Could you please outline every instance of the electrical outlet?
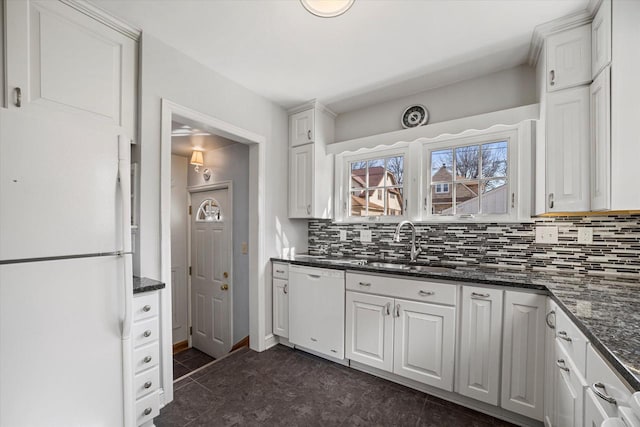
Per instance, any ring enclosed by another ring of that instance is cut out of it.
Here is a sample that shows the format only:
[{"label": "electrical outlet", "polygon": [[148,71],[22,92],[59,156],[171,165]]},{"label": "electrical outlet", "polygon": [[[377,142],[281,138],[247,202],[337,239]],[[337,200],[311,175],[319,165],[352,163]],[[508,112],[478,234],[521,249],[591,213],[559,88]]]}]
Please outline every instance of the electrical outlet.
[{"label": "electrical outlet", "polygon": [[360,240],[361,242],[366,243],[371,242],[372,234],[371,230],[360,230]]},{"label": "electrical outlet", "polygon": [[536,228],[536,243],[549,244],[558,244],[558,226],[541,226]]},{"label": "electrical outlet", "polygon": [[347,241],[347,231],[345,230],[340,230],[340,234],[339,238],[341,242]]},{"label": "electrical outlet", "polygon": [[578,233],[577,234],[577,243],[580,244],[592,244],[593,242],[593,229],[591,228],[583,227],[577,229]]},{"label": "electrical outlet", "polygon": [[241,249],[242,254],[247,254],[248,252],[248,247],[247,242],[242,242]]}]

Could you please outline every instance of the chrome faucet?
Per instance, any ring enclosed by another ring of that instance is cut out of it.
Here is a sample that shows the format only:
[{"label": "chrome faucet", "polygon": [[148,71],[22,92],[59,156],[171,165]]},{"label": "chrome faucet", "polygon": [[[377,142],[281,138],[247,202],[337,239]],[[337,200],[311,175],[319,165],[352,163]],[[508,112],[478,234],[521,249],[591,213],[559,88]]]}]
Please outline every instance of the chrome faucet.
[{"label": "chrome faucet", "polygon": [[418,239],[418,246],[416,249],[416,230],[414,225],[411,221],[407,220],[402,220],[398,225],[395,231],[393,238],[393,242],[400,242],[400,232],[401,228],[405,225],[409,225],[412,231],[411,240],[410,262],[415,262],[419,254],[421,253],[422,249],[420,246],[420,242]]}]

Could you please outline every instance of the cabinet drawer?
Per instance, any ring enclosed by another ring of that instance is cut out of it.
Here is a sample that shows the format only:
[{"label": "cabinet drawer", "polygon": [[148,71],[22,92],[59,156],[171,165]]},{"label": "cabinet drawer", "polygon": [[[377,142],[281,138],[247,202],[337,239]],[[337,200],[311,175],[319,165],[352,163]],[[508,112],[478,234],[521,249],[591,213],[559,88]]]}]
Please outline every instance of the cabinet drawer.
[{"label": "cabinet drawer", "polygon": [[557,339],[573,362],[582,376],[586,371],[586,349],[588,340],[562,309],[556,308],[556,335]]},{"label": "cabinet drawer", "polygon": [[139,322],[135,322],[133,328],[133,344],[135,348],[145,345],[157,340],[159,337],[159,328],[158,319],[159,318],[155,317],[150,319]]},{"label": "cabinet drawer", "polygon": [[136,425],[141,425],[159,415],[159,394],[156,392],[147,396],[136,401]]},{"label": "cabinet drawer", "polygon": [[152,392],[153,392],[159,388],[159,366],[152,369],[136,375],[135,376],[134,385],[135,383],[135,393],[136,399],[138,399]]},{"label": "cabinet drawer", "polygon": [[134,297],[133,308],[133,315],[134,321],[136,321],[152,317],[158,315],[159,311],[159,303],[158,292],[151,292],[149,293]]},{"label": "cabinet drawer", "polygon": [[390,277],[351,273],[347,273],[346,278],[346,284],[347,290],[384,295],[413,300],[449,305],[456,305],[457,286],[453,284],[446,284],[428,281],[394,278]]},{"label": "cabinet drawer", "polygon": [[288,277],[289,264],[285,263],[273,263],[273,278],[285,279],[289,278]]},{"label": "cabinet drawer", "polygon": [[[588,385],[594,394],[599,404],[603,410],[608,416],[613,417],[618,416],[618,406],[625,406],[632,394],[623,382],[609,366],[593,347],[592,345],[588,345],[586,361],[587,365],[586,376]],[[609,403],[602,398],[598,396],[598,393],[608,396],[613,397],[617,403]],[[596,383],[601,386],[595,387]]]},{"label": "cabinet drawer", "polygon": [[148,345],[139,348],[134,351],[133,364],[135,373],[138,373],[142,371],[158,365],[159,361],[159,345],[157,341]]}]

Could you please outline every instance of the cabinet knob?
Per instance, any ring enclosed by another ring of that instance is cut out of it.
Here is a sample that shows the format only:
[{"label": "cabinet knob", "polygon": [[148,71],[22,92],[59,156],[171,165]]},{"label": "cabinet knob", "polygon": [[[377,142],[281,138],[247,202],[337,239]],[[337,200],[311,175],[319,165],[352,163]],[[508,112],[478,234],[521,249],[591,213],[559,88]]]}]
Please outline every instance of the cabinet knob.
[{"label": "cabinet knob", "polygon": [[151,414],[152,410],[152,408],[150,407],[148,408],[146,408],[143,412],[145,416]]},{"label": "cabinet knob", "polygon": [[151,310],[151,306],[149,305],[145,305],[142,310],[145,312],[149,312]]},{"label": "cabinet knob", "polygon": [[222,285],[221,285],[220,289],[224,291],[228,290],[229,287],[228,284],[224,284]]},{"label": "cabinet knob", "polygon": [[145,381],[144,387],[145,389],[149,389],[152,385],[152,382],[151,381],[147,381],[146,383]]},{"label": "cabinet knob", "polygon": [[152,333],[151,330],[146,330],[143,334],[144,337],[150,337]]},{"label": "cabinet knob", "polygon": [[144,363],[150,363],[152,359],[152,357],[151,356],[147,356],[143,359]]}]

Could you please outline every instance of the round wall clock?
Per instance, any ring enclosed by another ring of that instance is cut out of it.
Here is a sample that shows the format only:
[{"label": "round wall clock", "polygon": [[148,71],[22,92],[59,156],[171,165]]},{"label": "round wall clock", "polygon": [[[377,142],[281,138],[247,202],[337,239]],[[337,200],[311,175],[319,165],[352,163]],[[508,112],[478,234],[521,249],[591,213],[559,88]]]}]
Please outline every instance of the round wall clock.
[{"label": "round wall clock", "polygon": [[403,113],[401,119],[402,126],[405,128],[411,128],[423,125],[427,123],[429,115],[427,109],[422,105],[414,105],[408,107]]}]

